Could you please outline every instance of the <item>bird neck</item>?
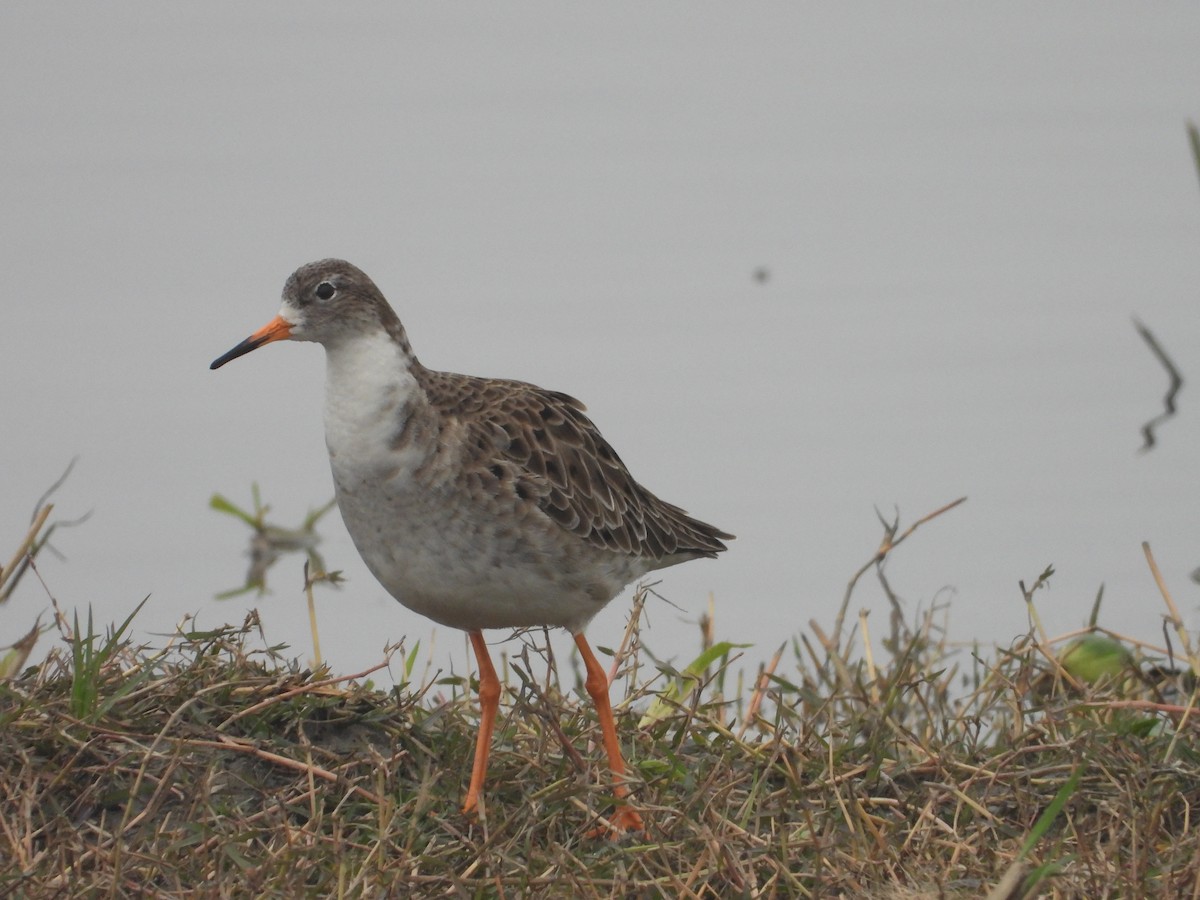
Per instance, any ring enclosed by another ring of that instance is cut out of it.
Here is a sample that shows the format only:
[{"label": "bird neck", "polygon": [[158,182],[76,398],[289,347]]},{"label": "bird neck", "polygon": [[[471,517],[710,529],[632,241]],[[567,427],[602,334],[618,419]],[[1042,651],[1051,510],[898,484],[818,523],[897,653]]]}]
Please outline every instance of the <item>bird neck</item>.
[{"label": "bird neck", "polygon": [[326,344],[326,376],[325,421],[327,435],[375,436],[385,441],[401,427],[413,409],[426,403],[424,392],[414,376],[414,368],[419,365],[407,345],[381,329],[346,337]]}]

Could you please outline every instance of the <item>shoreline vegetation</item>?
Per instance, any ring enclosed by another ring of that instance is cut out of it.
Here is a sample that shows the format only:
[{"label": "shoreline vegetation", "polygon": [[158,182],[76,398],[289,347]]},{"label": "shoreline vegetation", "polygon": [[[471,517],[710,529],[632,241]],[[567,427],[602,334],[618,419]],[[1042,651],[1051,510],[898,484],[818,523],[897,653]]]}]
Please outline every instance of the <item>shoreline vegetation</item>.
[{"label": "shoreline vegetation", "polygon": [[[711,613],[702,620],[699,655],[680,670],[652,660],[641,644],[637,620],[648,588],[639,589],[621,645],[604,653],[635,801],[648,822],[647,834],[598,839],[614,802],[577,659],[550,659],[542,631],[526,632],[502,663],[503,696],[484,815],[470,820],[459,813],[479,718],[469,679],[420,671],[421,646],[398,645],[372,670],[342,676],[289,658],[287,648],[268,646],[255,612],[240,624],[197,632],[186,621],[161,648],[134,644],[128,636],[140,605],[121,624],[105,627],[55,608],[54,624],[26,632],[7,621],[0,665],[0,895],[31,897],[451,896],[484,897],[1065,897],[1200,896],[1199,755],[1195,747],[1196,651],[1148,547],[1147,560],[1164,600],[1171,647],[1150,647],[1101,629],[1099,595],[1088,628],[1053,639],[1042,630],[1035,600],[1054,570],[1021,587],[1030,615],[1030,630],[1007,646],[952,647],[944,637],[945,603],[907,612],[887,581],[886,561],[918,528],[953,510],[959,499],[903,528],[885,520],[880,547],[852,578],[832,627],[813,622],[760,664],[725,640]],[[0,600],[31,570],[54,525],[50,506],[44,505],[0,578]],[[882,638],[850,613],[856,584],[873,572],[892,606]],[[379,691],[369,677],[384,665],[403,675],[395,689]],[[26,665],[34,643],[48,632],[58,638],[43,661]],[[266,513],[256,497],[252,524]]]}]

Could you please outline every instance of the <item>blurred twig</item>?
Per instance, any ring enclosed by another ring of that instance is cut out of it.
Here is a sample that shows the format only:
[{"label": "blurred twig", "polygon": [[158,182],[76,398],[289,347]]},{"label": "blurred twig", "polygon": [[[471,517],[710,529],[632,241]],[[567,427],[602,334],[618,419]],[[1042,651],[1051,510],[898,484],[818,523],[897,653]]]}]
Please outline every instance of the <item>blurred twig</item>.
[{"label": "blurred twig", "polygon": [[256,483],[252,488],[253,513],[243,510],[219,493],[210,498],[210,508],[240,519],[252,529],[249,555],[251,561],[243,586],[219,593],[216,598],[220,600],[230,599],[254,591],[261,595],[266,591],[266,575],[270,567],[285,553],[303,552],[315,573],[313,580],[326,580],[337,584],[335,577],[320,578],[327,574],[324,562],[315,548],[321,539],[315,529],[316,524],[334,505],[334,500],[309,513],[299,527],[291,528],[267,522],[265,518],[271,508],[262,503]]}]

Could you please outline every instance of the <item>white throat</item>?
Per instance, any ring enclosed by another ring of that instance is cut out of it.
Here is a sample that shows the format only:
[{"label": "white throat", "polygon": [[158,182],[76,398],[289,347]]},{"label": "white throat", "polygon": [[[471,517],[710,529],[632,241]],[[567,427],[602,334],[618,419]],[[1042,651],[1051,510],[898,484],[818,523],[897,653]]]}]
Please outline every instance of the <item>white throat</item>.
[{"label": "white throat", "polygon": [[391,447],[402,428],[420,388],[410,369],[411,359],[383,330],[329,343],[326,347],[325,430],[335,481],[340,489],[377,477],[386,469],[394,469],[398,461]]}]

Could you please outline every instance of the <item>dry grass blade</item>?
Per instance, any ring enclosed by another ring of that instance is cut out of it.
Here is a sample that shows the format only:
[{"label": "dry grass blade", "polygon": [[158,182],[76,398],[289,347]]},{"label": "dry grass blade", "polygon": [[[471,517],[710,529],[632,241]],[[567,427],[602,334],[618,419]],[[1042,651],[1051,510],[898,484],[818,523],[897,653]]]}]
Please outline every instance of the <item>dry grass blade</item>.
[{"label": "dry grass blade", "polygon": [[11,586],[6,585],[19,569],[21,563],[29,554],[31,550],[36,544],[38,535],[54,508],[52,504],[47,504],[38,511],[26,535],[19,545],[9,565],[0,570],[0,604],[9,598]]},{"label": "dry grass blade", "polygon": [[881,519],[884,526],[884,534],[879,546],[872,558],[855,573],[849,582],[836,618],[831,639],[833,645],[839,645],[845,616],[849,607],[850,599],[858,582],[864,574],[873,567],[879,567],[891,552],[922,525],[966,502],[968,498],[964,496],[942,506],[918,519],[901,534],[897,534],[899,527],[899,517],[890,522]]},{"label": "dry grass blade", "polygon": [[1193,675],[1200,675],[1200,661],[1192,645],[1187,629],[1154,557],[1148,542],[1143,542],[1142,547],[1148,564],[1161,595],[1169,610],[1169,621],[1183,645]]}]

